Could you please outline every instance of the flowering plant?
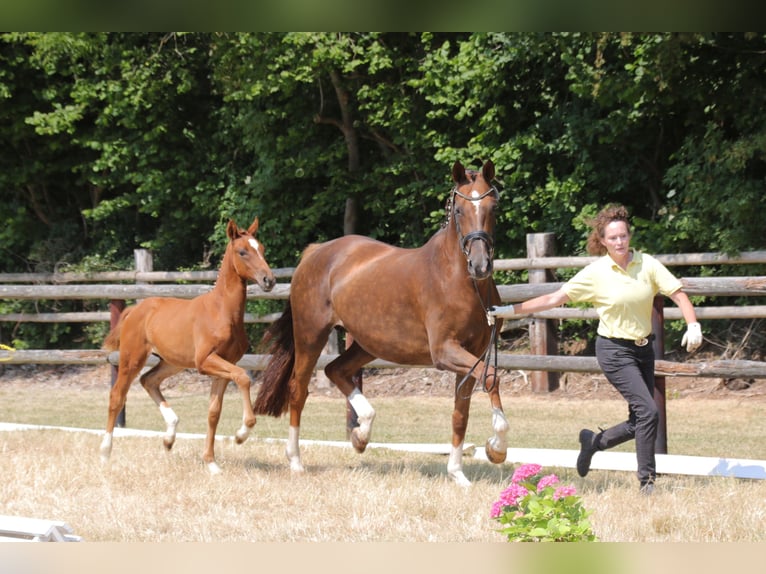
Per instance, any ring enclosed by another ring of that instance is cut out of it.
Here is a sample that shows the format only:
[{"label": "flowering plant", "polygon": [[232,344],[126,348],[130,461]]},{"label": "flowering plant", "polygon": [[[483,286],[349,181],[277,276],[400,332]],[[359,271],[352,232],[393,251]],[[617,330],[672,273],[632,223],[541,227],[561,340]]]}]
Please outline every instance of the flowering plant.
[{"label": "flowering plant", "polygon": [[509,486],[501,492],[499,499],[493,503],[490,516],[504,526],[499,530],[511,541],[525,542],[534,541],[563,541],[567,542],[596,540],[588,518],[591,513],[584,508],[574,486],[561,484],[555,474],[542,475],[542,466],[535,464],[525,464],[515,470]]}]

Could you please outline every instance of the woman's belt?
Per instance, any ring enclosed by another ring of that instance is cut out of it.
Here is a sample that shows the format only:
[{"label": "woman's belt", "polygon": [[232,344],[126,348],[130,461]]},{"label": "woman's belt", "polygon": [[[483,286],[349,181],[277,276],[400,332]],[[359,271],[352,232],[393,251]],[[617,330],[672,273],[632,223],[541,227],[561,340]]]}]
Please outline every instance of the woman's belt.
[{"label": "woman's belt", "polygon": [[613,341],[623,343],[632,344],[639,347],[645,347],[649,342],[654,340],[655,336],[654,334],[651,334],[646,337],[635,339],[629,339],[609,337],[602,337],[602,338]]}]

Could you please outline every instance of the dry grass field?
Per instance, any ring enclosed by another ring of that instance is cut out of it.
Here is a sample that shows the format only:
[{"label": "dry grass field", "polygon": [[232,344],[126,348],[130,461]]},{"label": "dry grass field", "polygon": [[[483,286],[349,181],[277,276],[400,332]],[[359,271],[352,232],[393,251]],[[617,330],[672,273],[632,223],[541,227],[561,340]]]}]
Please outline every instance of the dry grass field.
[{"label": "dry grass field", "polygon": [[[302,447],[307,473],[293,476],[288,469],[280,444],[266,439],[286,437],[287,420],[260,417],[253,437],[241,446],[224,437],[217,441],[217,457],[225,473],[211,478],[201,460],[202,440],[180,438],[171,453],[164,452],[160,438],[115,438],[112,460],[105,468],[98,458],[99,433],[34,430],[0,433],[0,514],[64,520],[87,542],[470,542],[489,543],[504,542],[488,515],[490,506],[507,483],[514,467],[466,458],[466,474],[474,483],[468,490],[452,484],[446,476],[446,457],[372,449],[359,456],[352,449],[310,445]],[[766,481],[713,477],[663,476],[653,497],[640,497],[633,473],[594,470],[583,480],[570,468],[552,468],[564,481],[574,484],[583,498],[599,541],[610,542],[766,542]],[[758,388],[743,394],[722,392],[709,380],[667,393],[669,452],[679,454],[766,459],[766,405]],[[511,424],[511,446],[575,449],[578,429],[617,422],[626,414],[624,402],[592,380],[541,397],[525,391],[523,379],[509,375],[504,400]],[[0,421],[102,429],[106,417],[108,371],[43,370],[0,375]],[[397,389],[402,372],[370,377],[365,387],[378,414],[373,432],[374,442],[449,442],[451,401],[440,379],[421,384],[421,394]],[[345,440],[344,402],[335,388],[312,390],[304,416],[302,439]],[[181,418],[179,432],[204,433],[207,396],[206,384],[184,376],[165,393]],[[129,427],[162,430],[161,416],[137,383],[128,394],[127,419]],[[487,397],[477,393],[472,404],[468,441],[482,446],[491,431]],[[241,406],[237,391],[228,391],[218,435],[229,436],[240,426]]]}]

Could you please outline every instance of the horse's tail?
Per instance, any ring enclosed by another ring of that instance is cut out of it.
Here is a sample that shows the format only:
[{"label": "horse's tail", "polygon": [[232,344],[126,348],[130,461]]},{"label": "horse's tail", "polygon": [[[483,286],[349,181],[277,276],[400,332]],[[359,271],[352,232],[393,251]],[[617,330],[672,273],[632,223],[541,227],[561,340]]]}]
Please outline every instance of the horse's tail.
[{"label": "horse's tail", "polygon": [[268,352],[271,356],[263,374],[262,383],[254,403],[253,408],[256,414],[265,414],[276,417],[280,416],[287,411],[289,402],[289,382],[292,375],[295,359],[291,306],[289,298],[280,318],[272,324],[265,334],[261,342],[261,348],[269,344]]},{"label": "horse's tail", "polygon": [[134,307],[132,306],[126,309],[122,312],[116,325],[111,330],[105,339],[102,345],[102,349],[110,351],[114,351],[119,350],[120,336],[122,325],[126,317],[132,311]]}]

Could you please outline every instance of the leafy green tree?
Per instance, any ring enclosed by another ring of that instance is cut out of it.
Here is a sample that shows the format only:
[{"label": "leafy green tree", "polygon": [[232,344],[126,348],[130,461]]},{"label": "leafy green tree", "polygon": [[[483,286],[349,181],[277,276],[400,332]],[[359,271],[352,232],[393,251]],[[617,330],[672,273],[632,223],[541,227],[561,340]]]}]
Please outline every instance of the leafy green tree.
[{"label": "leafy green tree", "polygon": [[[621,202],[633,212],[637,246],[655,252],[763,250],[766,239],[754,214],[765,205],[766,114],[763,109],[766,35],[758,33],[364,33],[8,33],[0,35],[0,195],[1,271],[131,267],[134,247],[151,248],[157,269],[213,267],[225,244],[224,226],[230,217],[245,225],[257,214],[272,266],[294,267],[304,246],[353,231],[403,246],[421,245],[442,223],[451,165],[456,159],[473,168],[489,158],[495,162],[502,191],[496,256],[523,257],[527,232],[554,231],[560,254],[581,253],[589,219],[604,203]],[[61,337],[80,338],[76,328],[62,327]],[[718,272],[692,268],[691,274]]]}]

